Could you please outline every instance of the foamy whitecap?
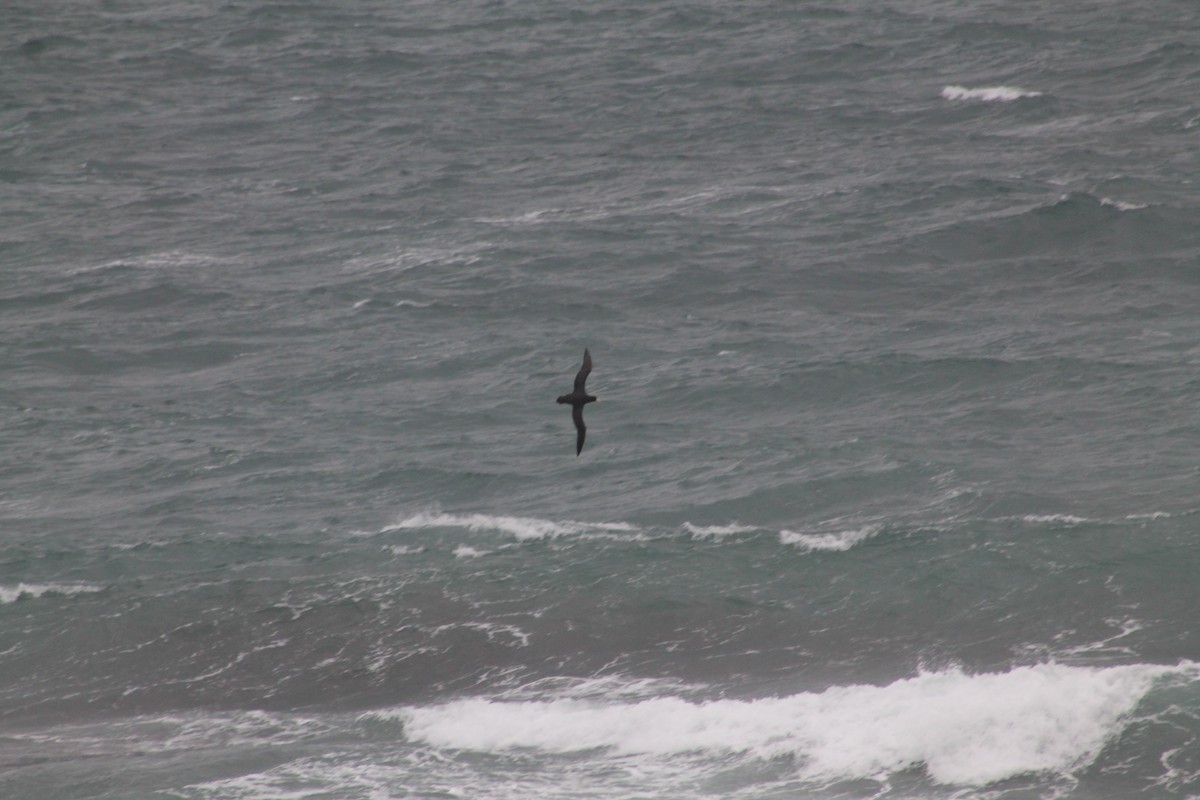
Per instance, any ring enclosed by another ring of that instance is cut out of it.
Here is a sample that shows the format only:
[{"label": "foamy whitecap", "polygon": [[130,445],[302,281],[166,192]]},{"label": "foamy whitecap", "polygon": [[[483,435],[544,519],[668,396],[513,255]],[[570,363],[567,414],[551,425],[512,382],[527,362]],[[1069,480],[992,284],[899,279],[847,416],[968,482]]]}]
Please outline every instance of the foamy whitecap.
[{"label": "foamy whitecap", "polygon": [[687,753],[740,754],[754,758],[796,757],[801,775],[807,780],[880,779],[896,772],[922,766],[938,784],[984,785],[1015,776],[1040,772],[1069,773],[1090,763],[1107,741],[1118,735],[1141,700],[1158,680],[1172,675],[1193,682],[1200,680],[1199,666],[1188,661],[1176,667],[1137,665],[1097,668],[1045,664],[1015,668],[1007,672],[971,675],[955,670],[926,673],[884,686],[852,685],[776,698],[695,702],[673,696],[627,702],[568,699],[516,702],[471,698],[436,706],[400,709],[407,739],[441,748],[489,752],[528,748],[556,753],[596,750],[618,755],[674,756]]},{"label": "foamy whitecap", "polygon": [[384,551],[389,552],[395,556],[401,556],[417,554],[424,552],[424,547],[408,545],[390,545],[383,548]]},{"label": "foamy whitecap", "polygon": [[802,547],[809,550],[840,551],[848,550],[857,544],[875,535],[881,530],[881,526],[877,524],[831,533],[809,534],[786,530],[780,531],[780,540],[782,544]]},{"label": "foamy whitecap", "polygon": [[1024,522],[1034,524],[1047,524],[1071,526],[1087,523],[1092,521],[1086,518],[1067,514],[1049,514],[1047,515],[1025,515],[1018,518]]},{"label": "foamy whitecap", "polygon": [[720,526],[698,526],[688,522],[684,522],[683,528],[691,533],[694,538],[718,538],[735,534],[752,532],[758,529],[754,527],[732,523],[728,525]]},{"label": "foamy whitecap", "polygon": [[1148,204],[1133,203],[1129,202],[1112,199],[1104,196],[1100,201],[1100,205],[1114,208],[1123,212],[1146,209]]},{"label": "foamy whitecap", "polygon": [[592,523],[572,521],[555,521],[531,518],[477,514],[449,514],[437,512],[422,512],[382,529],[386,532],[398,530],[415,530],[431,528],[463,528],[473,531],[497,531],[510,534],[519,540],[550,538],[566,535],[585,533],[635,531],[634,527],[625,523]]},{"label": "foamy whitecap", "polygon": [[1131,514],[1124,517],[1129,520],[1149,520],[1168,519],[1174,516],[1171,512],[1161,511],[1148,512]]},{"label": "foamy whitecap", "polygon": [[530,225],[553,221],[569,216],[570,212],[564,209],[554,208],[537,209],[511,216],[501,217],[490,217],[480,218],[478,222],[497,225]]},{"label": "foamy whitecap", "polygon": [[64,595],[71,596],[83,593],[92,593],[102,591],[103,587],[85,583],[59,583],[33,584],[21,582],[15,586],[6,586],[0,585],[0,603],[11,603],[23,597],[39,598],[45,595]]},{"label": "foamy whitecap", "polygon": [[167,270],[177,268],[194,268],[210,266],[221,263],[224,259],[211,255],[175,250],[154,253],[132,258],[106,262],[99,264],[85,266],[71,270],[68,274],[77,275],[123,268],[154,270]]},{"label": "foamy whitecap", "polygon": [[1003,86],[972,88],[954,85],[944,87],[941,93],[942,97],[949,100],[976,100],[986,102],[1008,102],[1023,98],[1041,96],[1041,92],[1027,90],[1016,87]]}]

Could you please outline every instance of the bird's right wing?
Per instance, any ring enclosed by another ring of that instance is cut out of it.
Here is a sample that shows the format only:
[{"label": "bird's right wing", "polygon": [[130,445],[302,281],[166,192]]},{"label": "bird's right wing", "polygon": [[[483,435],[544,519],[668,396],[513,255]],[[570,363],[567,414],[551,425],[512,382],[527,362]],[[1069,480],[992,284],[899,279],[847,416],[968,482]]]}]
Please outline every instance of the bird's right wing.
[{"label": "bird's right wing", "polygon": [[572,410],[572,418],[577,430],[577,456],[580,454],[585,440],[586,432],[586,426],[583,419],[583,404],[575,404]]}]

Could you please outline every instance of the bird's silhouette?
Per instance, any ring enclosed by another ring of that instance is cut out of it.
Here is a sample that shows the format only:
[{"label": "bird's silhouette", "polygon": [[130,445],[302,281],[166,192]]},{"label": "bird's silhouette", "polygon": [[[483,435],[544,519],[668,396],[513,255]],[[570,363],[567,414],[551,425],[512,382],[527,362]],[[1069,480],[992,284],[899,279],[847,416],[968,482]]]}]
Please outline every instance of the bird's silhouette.
[{"label": "bird's silhouette", "polygon": [[585,383],[592,368],[592,361],[589,351],[585,348],[583,363],[574,380],[574,389],[572,393],[557,397],[557,404],[570,404],[572,408],[572,418],[577,431],[577,457],[580,453],[585,440],[586,428],[583,418],[583,408],[587,403],[596,401],[597,397],[586,394]]}]

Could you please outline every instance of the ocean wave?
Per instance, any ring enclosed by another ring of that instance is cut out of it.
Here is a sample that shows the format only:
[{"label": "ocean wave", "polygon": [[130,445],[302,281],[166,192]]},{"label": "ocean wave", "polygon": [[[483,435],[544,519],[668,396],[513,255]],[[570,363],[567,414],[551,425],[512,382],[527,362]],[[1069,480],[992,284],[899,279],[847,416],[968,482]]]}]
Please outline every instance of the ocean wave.
[{"label": "ocean wave", "polygon": [[779,535],[781,544],[801,547],[808,550],[839,551],[846,551],[861,542],[874,536],[882,529],[882,525],[872,524],[861,527],[830,533],[802,533],[789,530],[782,530]]},{"label": "ocean wave", "polygon": [[413,555],[422,553],[425,549],[424,547],[408,545],[390,545],[383,548],[384,552],[389,552],[394,556],[398,556]]},{"label": "ocean wave", "polygon": [[[1115,517],[1087,517],[1071,514],[1062,513],[1040,514],[1030,514],[1002,517],[998,520],[1020,522],[1032,525],[1043,525],[1061,527],[1072,527],[1085,524],[1098,525],[1119,525],[1125,522],[1150,522],[1174,518],[1181,512],[1161,511],[1155,511],[1132,513]],[[1184,511],[1185,516],[1192,511]]]},{"label": "ocean wave", "polygon": [[382,532],[444,528],[464,528],[474,532],[485,531],[495,531],[512,535],[518,540],[554,538],[565,535],[588,534],[606,534],[636,532],[637,528],[626,523],[594,523],[574,521],[555,521],[535,518],[479,514],[458,514],[435,512],[421,512],[384,528]]},{"label": "ocean wave", "polygon": [[[765,527],[731,522],[726,524],[698,525],[686,520],[676,529],[643,528],[626,522],[589,522],[475,513],[446,513],[438,511],[423,511],[381,528],[380,533],[443,529],[461,529],[473,532],[493,532],[510,535],[518,541],[540,540],[571,536],[587,539],[614,539],[622,541],[642,541],[649,537],[685,535],[692,539],[721,541],[727,537],[770,531]],[[844,551],[878,534],[884,527],[879,522],[827,532],[802,532],[788,529],[780,530],[777,535],[782,545],[811,550]],[[454,554],[461,559],[488,554],[492,551],[461,543],[454,548]],[[392,552],[399,554],[415,552],[411,547],[405,546]],[[356,536],[378,535],[366,531],[355,531]],[[819,526],[828,529],[831,523]]]},{"label": "ocean wave", "polygon": [[971,88],[955,85],[943,87],[941,94],[943,98],[950,100],[976,100],[986,102],[1009,102],[1023,98],[1041,96],[1042,92],[1025,90],[1017,87],[1002,86]]},{"label": "ocean wave", "polygon": [[458,629],[474,630],[483,633],[489,642],[494,641],[502,634],[510,639],[516,646],[525,647],[529,645],[530,635],[518,626],[509,624],[478,622],[463,622],[441,625],[429,632],[431,637],[437,636],[447,631]]},{"label": "ocean wave", "polygon": [[31,584],[22,582],[15,586],[8,586],[0,585],[0,604],[11,603],[25,597],[38,598],[48,595],[57,595],[72,596],[83,593],[93,593],[102,591],[103,587],[97,585],[85,583],[61,583]]},{"label": "ocean wave", "polygon": [[342,269],[343,273],[360,274],[386,274],[404,272],[416,268],[432,265],[454,265],[462,267],[474,265],[479,262],[482,257],[483,244],[468,244],[464,246],[419,246],[380,255],[372,255],[353,258],[344,262]]},{"label": "ocean wave", "polygon": [[1123,212],[1147,209],[1149,204],[1135,203],[1117,200],[1106,197],[1102,197],[1099,202],[1103,206],[1111,207]]},{"label": "ocean wave", "polygon": [[459,544],[453,552],[454,556],[459,559],[474,558],[479,558],[492,552],[493,551],[482,550],[463,544]]},{"label": "ocean wave", "polygon": [[969,674],[957,669],[925,673],[882,686],[864,685],[835,686],[824,691],[753,700],[723,699],[697,702],[677,697],[660,697],[632,702],[607,702],[569,698],[520,702],[480,698],[463,699],[437,706],[405,708],[397,712],[408,740],[440,748],[481,752],[503,752],[522,747],[556,754],[598,750],[619,756],[669,757],[701,752],[720,755],[741,754],[758,759],[794,757],[804,780],[882,779],[897,772],[921,766],[937,784],[981,786],[1024,774],[1047,773],[1069,774],[1091,763],[1106,743],[1119,734],[1144,696],[1162,679],[1200,680],[1200,665],[1185,661],[1178,666],[1134,665],[1099,668],[1046,664],[1018,667],[1003,673]]},{"label": "ocean wave", "polygon": [[[673,679],[606,675],[582,678],[558,676],[540,679],[505,692],[501,697],[507,701],[530,700],[578,700],[611,701],[618,698],[624,701],[643,700],[667,695],[676,697],[701,691],[708,687]],[[392,719],[403,719],[407,711],[382,712]]]},{"label": "ocean wave", "polygon": [[73,276],[82,275],[90,273],[132,269],[150,270],[197,269],[227,263],[227,259],[212,254],[198,253],[176,250],[167,250],[137,257],[87,265],[70,270],[67,274]]},{"label": "ocean wave", "polygon": [[695,538],[719,538],[730,535],[755,531],[759,528],[733,523],[726,525],[697,526],[685,521],[682,527]]},{"label": "ocean wave", "polygon": [[1014,518],[1020,521],[1031,524],[1043,524],[1069,526],[1073,526],[1096,522],[1096,520],[1069,514],[1030,514]]},{"label": "ocean wave", "polygon": [[13,735],[14,739],[42,746],[76,746],[97,753],[110,749],[118,753],[127,745],[142,753],[159,753],[217,748],[277,747],[309,740],[328,733],[332,728],[314,716],[285,714],[251,710],[238,712],[219,712],[213,715],[191,714],[164,714],[109,721],[102,724],[88,723],[57,726],[42,731]]},{"label": "ocean wave", "polygon": [[1154,511],[1150,512],[1143,512],[1126,515],[1125,519],[1130,520],[1149,520],[1170,519],[1175,515],[1171,512],[1165,511]]}]

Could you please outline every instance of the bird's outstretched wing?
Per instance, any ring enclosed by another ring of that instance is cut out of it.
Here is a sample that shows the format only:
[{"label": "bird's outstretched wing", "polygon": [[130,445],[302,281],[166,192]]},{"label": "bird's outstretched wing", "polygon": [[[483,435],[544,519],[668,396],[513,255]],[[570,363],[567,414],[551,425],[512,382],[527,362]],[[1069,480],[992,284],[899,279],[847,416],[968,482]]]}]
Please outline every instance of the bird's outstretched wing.
[{"label": "bird's outstretched wing", "polygon": [[[575,377],[574,386],[574,390],[576,394],[586,394],[585,387],[586,380],[592,368],[592,362],[590,353],[586,347],[583,362],[580,370]],[[582,425],[582,423],[577,421],[577,425]]]},{"label": "bird's outstretched wing", "polygon": [[586,426],[583,419],[583,404],[574,404],[572,411],[572,418],[577,430],[577,456],[580,454],[585,440],[586,432]]}]

